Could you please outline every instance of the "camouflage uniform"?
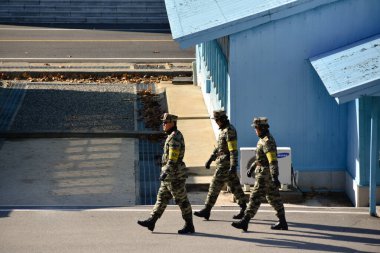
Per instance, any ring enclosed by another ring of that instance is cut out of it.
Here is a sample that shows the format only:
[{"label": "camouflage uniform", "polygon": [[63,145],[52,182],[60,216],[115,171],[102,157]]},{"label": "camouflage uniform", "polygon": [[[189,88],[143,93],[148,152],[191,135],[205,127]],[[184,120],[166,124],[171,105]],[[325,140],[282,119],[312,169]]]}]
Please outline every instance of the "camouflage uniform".
[{"label": "camouflage uniform", "polygon": [[[270,205],[276,210],[278,217],[284,214],[284,208],[279,191],[278,187],[272,182],[272,177],[278,177],[279,173],[278,169],[277,152],[277,148],[276,143],[272,135],[268,133],[267,135],[262,138],[259,138],[257,145],[256,154],[256,158],[255,162],[251,165],[251,169],[254,170],[255,176],[255,183],[250,198],[248,206],[246,213],[250,218],[253,218],[257,212],[265,196]],[[272,161],[270,166],[269,159]]]},{"label": "camouflage uniform", "polygon": [[185,145],[183,136],[181,132],[175,128],[167,137],[164,146],[164,150],[162,158],[162,172],[167,174],[166,178],[161,183],[158,193],[156,202],[151,215],[161,216],[166,208],[169,201],[174,197],[176,204],[178,204],[182,212],[182,216],[185,220],[192,217],[192,209],[187,196],[185,185],[186,177],[187,179],[185,168],[187,167],[183,161],[185,150]]},{"label": "camouflage uniform", "polygon": [[169,113],[165,113],[161,119],[163,122],[163,130],[168,134],[164,146],[164,150],[162,158],[162,165],[160,178],[161,184],[157,195],[157,199],[154,207],[152,211],[152,216],[145,220],[138,220],[138,224],[149,229],[150,231],[154,230],[156,222],[162,215],[166,208],[169,201],[174,197],[176,204],[178,204],[181,210],[183,219],[185,220],[185,224],[182,229],[178,230],[178,234],[195,233],[192,216],[192,209],[187,196],[185,185],[186,178],[185,165],[183,161],[185,150],[185,145],[183,135],[177,128],[176,124],[178,117]]},{"label": "camouflage uniform", "polygon": [[216,170],[210,185],[208,194],[206,199],[205,204],[211,207],[215,205],[219,194],[226,181],[228,186],[238,201],[238,205],[242,205],[246,203],[246,197],[241,187],[239,177],[238,179],[237,173],[229,173],[229,169],[232,167],[237,167],[238,163],[237,137],[237,133],[233,125],[228,122],[221,130],[218,139],[217,146],[212,153],[211,160],[216,160]]},{"label": "camouflage uniform", "polygon": [[280,196],[279,189],[281,185],[278,179],[279,174],[277,156],[277,148],[276,143],[272,135],[270,134],[269,129],[268,119],[264,117],[254,118],[251,126],[256,129],[256,133],[259,138],[257,145],[255,161],[247,171],[247,176],[250,177],[255,173],[255,184],[252,191],[247,209],[246,209],[243,217],[240,221],[231,223],[233,227],[247,231],[250,219],[254,217],[265,196],[271,206],[276,210],[276,214],[279,219],[277,223],[271,226],[271,229],[278,230],[288,230],[283,203]]}]

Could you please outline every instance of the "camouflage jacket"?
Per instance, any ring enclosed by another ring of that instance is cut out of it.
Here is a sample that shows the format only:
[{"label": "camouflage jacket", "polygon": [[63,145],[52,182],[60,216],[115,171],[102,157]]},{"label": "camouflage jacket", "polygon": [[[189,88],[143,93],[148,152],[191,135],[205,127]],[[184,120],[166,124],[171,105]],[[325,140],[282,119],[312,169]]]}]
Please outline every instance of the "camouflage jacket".
[{"label": "camouflage jacket", "polygon": [[170,133],[167,137],[164,146],[164,150],[162,158],[162,166],[161,170],[167,173],[168,175],[166,179],[167,181],[179,179],[186,179],[186,173],[185,169],[186,167],[183,161],[184,156],[185,152],[185,144],[184,139],[182,133],[176,129]]},{"label": "camouflage jacket", "polygon": [[238,161],[237,138],[237,133],[233,125],[228,123],[224,128],[222,128],[218,138],[217,146],[214,150],[212,156],[216,163],[218,167],[223,167],[238,166]]},{"label": "camouflage jacket", "polygon": [[254,164],[251,165],[254,166],[259,166],[268,167],[270,168],[270,172],[273,178],[274,176],[278,177],[279,173],[277,157],[277,146],[275,140],[271,134],[269,134],[261,138],[260,137],[257,144],[256,155],[256,160]]}]

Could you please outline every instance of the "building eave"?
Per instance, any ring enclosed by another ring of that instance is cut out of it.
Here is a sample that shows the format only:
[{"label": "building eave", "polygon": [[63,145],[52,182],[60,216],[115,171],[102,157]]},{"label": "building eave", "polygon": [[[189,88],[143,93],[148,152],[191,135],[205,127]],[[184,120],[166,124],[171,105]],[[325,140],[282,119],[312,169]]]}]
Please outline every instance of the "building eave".
[{"label": "building eave", "polygon": [[[203,1],[201,0],[192,1],[188,0],[165,0],[168,16],[173,38],[184,48],[215,39],[226,36],[246,30],[274,21],[281,19],[316,8],[320,6],[332,3],[341,0],[285,0],[277,1],[275,7],[273,1],[254,1],[250,0],[241,2],[241,10],[230,10],[237,13],[228,13],[230,17],[226,17],[223,12],[223,6],[218,10],[213,10],[214,17],[208,17],[207,3],[216,5],[221,4],[227,5],[226,1],[209,0],[204,2],[205,4],[204,8],[200,8],[198,3]],[[193,5],[199,8],[195,9],[194,14],[189,13]],[[203,20],[197,20],[197,17],[201,17]],[[248,9],[251,11],[242,11]]]}]

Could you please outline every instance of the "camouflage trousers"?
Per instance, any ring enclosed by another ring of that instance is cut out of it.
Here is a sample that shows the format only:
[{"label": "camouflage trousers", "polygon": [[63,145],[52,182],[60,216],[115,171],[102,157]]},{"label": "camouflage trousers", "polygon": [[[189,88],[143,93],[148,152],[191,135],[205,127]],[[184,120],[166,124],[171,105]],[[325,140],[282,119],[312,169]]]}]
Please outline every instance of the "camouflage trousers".
[{"label": "camouflage trousers", "polygon": [[161,217],[167,206],[169,201],[173,198],[178,206],[180,207],[182,214],[183,219],[187,219],[192,217],[192,208],[187,196],[187,192],[185,186],[185,180],[175,180],[171,181],[162,181],[157,195],[157,199],[155,205],[151,214],[156,216]]},{"label": "camouflage trousers", "polygon": [[252,218],[255,216],[261,204],[265,197],[270,205],[276,210],[277,217],[284,215],[284,208],[282,200],[278,189],[271,180],[270,169],[267,167],[257,166],[255,172],[255,183],[252,192],[250,196],[249,203],[245,214]]},{"label": "camouflage trousers", "polygon": [[236,172],[230,175],[228,171],[230,167],[217,167],[210,185],[208,193],[205,204],[213,207],[215,204],[222,188],[226,182],[231,191],[237,200],[239,205],[241,205],[247,202],[246,196],[245,195],[240,184],[240,181]]}]

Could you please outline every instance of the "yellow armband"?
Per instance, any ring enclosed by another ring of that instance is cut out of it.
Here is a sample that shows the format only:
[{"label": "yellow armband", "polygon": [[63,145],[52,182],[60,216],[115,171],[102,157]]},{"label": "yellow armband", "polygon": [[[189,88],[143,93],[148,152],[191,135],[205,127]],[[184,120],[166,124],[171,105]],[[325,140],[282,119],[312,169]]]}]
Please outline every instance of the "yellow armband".
[{"label": "yellow armband", "polygon": [[235,140],[231,141],[227,141],[228,149],[230,152],[233,151],[237,150],[237,141]]},{"label": "yellow armband", "polygon": [[177,162],[179,155],[179,150],[177,149],[169,148],[169,160],[176,162]]},{"label": "yellow armband", "polygon": [[266,155],[267,158],[269,163],[271,163],[273,161],[277,161],[276,152],[272,152],[274,151],[271,152],[267,152]]}]

